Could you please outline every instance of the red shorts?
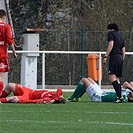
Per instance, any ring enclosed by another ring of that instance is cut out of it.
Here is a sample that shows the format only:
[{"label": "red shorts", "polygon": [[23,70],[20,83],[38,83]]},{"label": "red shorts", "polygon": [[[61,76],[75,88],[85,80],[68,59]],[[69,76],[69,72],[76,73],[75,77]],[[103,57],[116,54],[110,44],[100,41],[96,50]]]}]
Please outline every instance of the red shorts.
[{"label": "red shorts", "polygon": [[6,59],[2,58],[1,60],[0,58],[0,72],[8,72],[9,70],[9,68],[8,59]]},{"label": "red shorts", "polygon": [[31,94],[31,93],[34,91],[30,89],[25,87],[18,84],[16,84],[15,93],[14,95],[18,97],[19,101],[19,103],[24,103],[30,100]]}]

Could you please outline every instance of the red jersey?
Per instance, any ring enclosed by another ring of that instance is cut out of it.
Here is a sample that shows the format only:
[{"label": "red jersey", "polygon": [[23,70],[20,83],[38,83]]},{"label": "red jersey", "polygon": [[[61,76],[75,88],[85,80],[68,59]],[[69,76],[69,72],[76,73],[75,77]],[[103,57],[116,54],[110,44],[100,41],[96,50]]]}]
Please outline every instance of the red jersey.
[{"label": "red jersey", "polygon": [[13,42],[14,44],[14,39],[13,38],[11,29],[10,25],[0,21],[0,58],[8,58],[7,47],[7,46],[12,44]]},{"label": "red jersey", "polygon": [[14,95],[18,97],[19,101],[19,103],[41,103],[43,100],[43,103],[45,103],[49,102],[53,100],[58,100],[59,98],[62,94],[62,91],[59,87],[56,92],[52,92],[47,90],[33,90],[29,88],[27,88],[18,84],[16,84],[15,94]]}]

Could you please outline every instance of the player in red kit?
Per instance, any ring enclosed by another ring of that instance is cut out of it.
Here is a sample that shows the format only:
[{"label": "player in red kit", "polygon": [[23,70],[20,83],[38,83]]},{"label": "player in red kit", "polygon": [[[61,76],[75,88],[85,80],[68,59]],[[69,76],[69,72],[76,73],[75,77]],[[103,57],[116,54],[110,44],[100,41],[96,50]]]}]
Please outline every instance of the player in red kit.
[{"label": "player in red kit", "polygon": [[1,94],[2,89],[3,91],[4,83],[4,73],[9,71],[8,56],[7,49],[8,45],[10,46],[12,51],[13,51],[13,55],[15,59],[17,57],[14,46],[14,40],[12,36],[12,33],[10,25],[5,23],[4,21],[6,17],[6,12],[2,9],[0,9],[0,96]]},{"label": "player in red kit", "polygon": [[[2,92],[2,94],[0,100],[3,103],[41,103],[45,104],[54,103],[65,103],[65,100],[62,93],[62,89],[58,88],[56,92],[54,92],[46,90],[40,89],[41,90],[37,89],[39,90],[34,90],[30,88],[28,88],[24,86],[22,86],[18,84],[13,83],[9,83]],[[7,97],[12,91],[14,95],[15,96]]]}]

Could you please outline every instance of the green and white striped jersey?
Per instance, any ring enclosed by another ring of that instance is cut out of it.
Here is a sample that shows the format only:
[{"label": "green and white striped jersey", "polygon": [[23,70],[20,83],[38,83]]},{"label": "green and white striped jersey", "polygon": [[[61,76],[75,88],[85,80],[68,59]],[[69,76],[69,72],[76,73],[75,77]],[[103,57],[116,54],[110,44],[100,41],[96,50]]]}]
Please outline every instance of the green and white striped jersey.
[{"label": "green and white striped jersey", "polygon": [[[103,92],[102,96],[101,99],[102,97],[102,102],[114,102],[116,100],[117,96],[115,91],[105,91],[107,92]],[[123,97],[125,102],[128,102],[128,95],[130,91],[130,90],[122,88],[122,95]]]}]

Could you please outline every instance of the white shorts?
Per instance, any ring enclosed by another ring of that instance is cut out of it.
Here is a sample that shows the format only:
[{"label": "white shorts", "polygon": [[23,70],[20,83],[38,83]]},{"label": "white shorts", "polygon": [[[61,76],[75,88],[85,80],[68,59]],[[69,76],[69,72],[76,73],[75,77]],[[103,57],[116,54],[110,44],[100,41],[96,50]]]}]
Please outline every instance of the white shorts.
[{"label": "white shorts", "polygon": [[86,92],[91,100],[95,102],[101,102],[102,101],[101,98],[103,92],[101,88],[99,87],[97,83],[93,84],[90,84],[88,88],[87,87]]}]

